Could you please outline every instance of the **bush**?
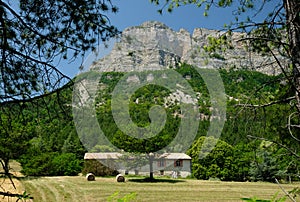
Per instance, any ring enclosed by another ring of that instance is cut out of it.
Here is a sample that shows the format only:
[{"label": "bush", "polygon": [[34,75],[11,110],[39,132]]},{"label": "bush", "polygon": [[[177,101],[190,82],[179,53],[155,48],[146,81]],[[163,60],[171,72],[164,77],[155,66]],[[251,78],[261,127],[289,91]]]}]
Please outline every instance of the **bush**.
[{"label": "bush", "polygon": [[82,161],[77,159],[75,154],[71,153],[65,153],[61,154],[54,152],[50,152],[52,153],[43,153],[39,155],[28,157],[30,156],[23,157],[20,161],[22,168],[22,173],[26,175],[33,176],[57,176],[72,175],[70,176],[76,175],[81,171],[82,167]]},{"label": "bush", "polygon": [[72,176],[76,175],[80,172],[82,168],[81,163],[82,165],[82,161],[77,159],[76,160],[76,155],[72,153],[64,153],[58,156],[57,156],[52,160],[53,168],[55,175],[63,176],[65,175]]},{"label": "bush", "polygon": [[21,171],[24,175],[35,176],[48,176],[53,175],[52,166],[52,160],[56,154],[57,153],[43,153],[37,156],[27,156],[23,157],[20,161],[22,167],[22,171]]},{"label": "bush", "polygon": [[92,173],[96,176],[114,176],[120,173],[115,169],[113,169],[102,164],[100,161],[96,160],[87,160],[84,162],[84,166],[82,172],[85,176],[88,173]]}]

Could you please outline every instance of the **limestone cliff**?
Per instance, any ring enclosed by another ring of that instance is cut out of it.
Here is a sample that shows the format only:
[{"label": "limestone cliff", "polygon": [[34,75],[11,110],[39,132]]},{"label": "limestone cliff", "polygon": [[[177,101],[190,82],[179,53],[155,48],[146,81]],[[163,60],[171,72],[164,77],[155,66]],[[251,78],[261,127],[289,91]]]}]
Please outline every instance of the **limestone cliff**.
[{"label": "limestone cliff", "polygon": [[[152,21],[143,23],[140,26],[130,27],[124,30],[121,36],[115,44],[110,54],[94,63],[90,68],[97,71],[106,72],[112,71],[123,72],[135,71],[158,70],[177,66],[184,62],[202,68],[242,68],[255,70],[270,74],[276,74],[279,70],[272,56],[262,56],[255,53],[246,51],[245,45],[237,41],[242,36],[241,33],[232,33],[233,44],[234,49],[227,50],[216,57],[208,54],[203,48],[207,43],[208,36],[216,36],[223,33],[214,30],[210,30],[202,28],[196,28],[191,35],[187,30],[181,29],[177,32],[159,22]],[[280,56],[279,59],[284,60]]]}]

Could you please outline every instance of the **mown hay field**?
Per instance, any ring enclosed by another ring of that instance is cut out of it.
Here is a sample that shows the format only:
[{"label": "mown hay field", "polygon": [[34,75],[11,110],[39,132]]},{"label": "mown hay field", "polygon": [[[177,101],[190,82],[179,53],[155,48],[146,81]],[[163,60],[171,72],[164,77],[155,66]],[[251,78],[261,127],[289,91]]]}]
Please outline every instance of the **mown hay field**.
[{"label": "mown hay field", "polygon": [[[223,182],[217,181],[187,180],[183,179],[177,180],[168,179],[163,182],[157,182],[153,183],[147,182],[140,182],[132,181],[127,178],[125,183],[117,183],[115,178],[103,178],[97,177],[95,181],[87,181],[84,176],[77,176],[75,177],[55,177],[25,178],[20,181],[25,189],[29,193],[34,197],[33,201],[42,202],[84,201],[89,202],[98,202],[107,201],[108,197],[118,191],[120,197],[133,192],[137,194],[135,201],[157,202],[161,201],[165,202],[200,201],[207,202],[211,201],[215,202],[220,201],[241,201],[241,198],[246,197],[255,197],[262,199],[270,199],[278,192],[279,196],[283,196],[283,193],[277,184],[261,182]],[[291,190],[295,187],[300,186],[300,184],[283,184],[282,186],[287,190]]]}]

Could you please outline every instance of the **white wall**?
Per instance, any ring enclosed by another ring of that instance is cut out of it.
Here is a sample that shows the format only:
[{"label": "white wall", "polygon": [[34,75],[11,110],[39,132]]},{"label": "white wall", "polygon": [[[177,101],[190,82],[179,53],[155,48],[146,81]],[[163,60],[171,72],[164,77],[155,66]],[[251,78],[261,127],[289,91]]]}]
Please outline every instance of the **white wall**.
[{"label": "white wall", "polygon": [[[158,161],[154,160],[153,163],[153,171],[155,175],[161,175],[161,171],[163,171],[163,175],[166,175],[171,176],[173,171],[176,171],[179,175],[180,177],[184,177],[184,178],[191,174],[191,160],[182,160],[182,166],[175,167],[173,162],[177,160],[165,160],[165,162],[163,166],[159,166],[159,165]],[[139,174],[144,175],[149,175],[149,171],[150,171],[149,165],[145,165],[138,169]],[[129,174],[135,174],[135,173],[134,169],[129,171]],[[125,170],[121,169],[119,171],[124,174],[125,172]]]}]

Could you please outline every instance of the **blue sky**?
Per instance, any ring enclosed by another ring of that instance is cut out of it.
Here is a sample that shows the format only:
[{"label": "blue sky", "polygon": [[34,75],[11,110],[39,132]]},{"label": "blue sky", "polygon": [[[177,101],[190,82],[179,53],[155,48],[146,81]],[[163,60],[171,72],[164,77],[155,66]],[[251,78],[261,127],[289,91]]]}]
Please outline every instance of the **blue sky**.
[{"label": "blue sky", "polygon": [[[139,25],[146,21],[154,20],[159,21],[165,24],[170,27],[177,32],[181,27],[192,33],[195,28],[222,29],[225,23],[228,24],[232,21],[234,21],[234,17],[232,13],[237,7],[233,7],[225,9],[220,9],[212,8],[209,13],[208,17],[203,16],[203,8],[198,8],[194,5],[183,6],[175,9],[172,13],[165,12],[161,16],[157,11],[160,7],[150,3],[149,0],[112,0],[113,4],[114,4],[119,8],[119,12],[115,14],[110,14],[108,15],[113,25],[117,26],[119,30],[123,30],[128,27],[133,26]],[[63,63],[59,65],[62,72],[66,74],[71,77],[75,76],[78,72],[79,60],[77,62],[70,64]],[[275,7],[274,6],[279,0],[272,0],[269,4],[264,7],[267,8],[263,11],[261,16],[256,17],[259,21],[270,9]],[[102,56],[109,53],[109,49],[100,48],[100,56]],[[86,67],[90,65],[94,57],[90,55],[86,60]],[[253,13],[249,16],[252,17]]]},{"label": "blue sky", "polygon": [[[127,27],[134,25],[138,25],[146,21],[153,20],[159,21],[164,23],[173,29],[176,30],[183,28],[191,32],[192,32],[195,27],[202,27],[214,29],[221,29],[225,23],[233,19],[230,15],[223,15],[221,19],[219,15],[211,15],[208,17],[203,17],[203,9],[198,8],[193,5],[189,5],[180,7],[175,9],[171,14],[166,11],[161,15],[156,11],[162,7],[152,4],[147,0],[116,0],[115,3],[120,10],[116,15],[111,15],[111,22],[117,26],[122,30]],[[223,9],[223,13],[231,13],[227,10]]]}]

